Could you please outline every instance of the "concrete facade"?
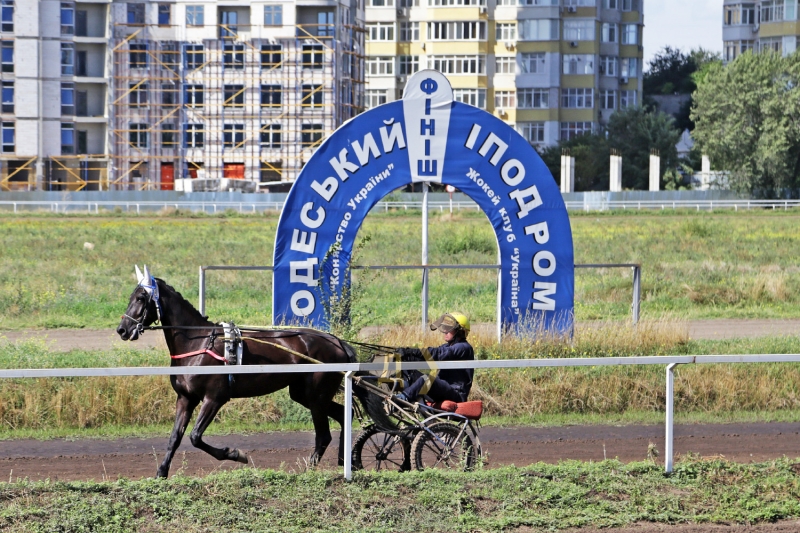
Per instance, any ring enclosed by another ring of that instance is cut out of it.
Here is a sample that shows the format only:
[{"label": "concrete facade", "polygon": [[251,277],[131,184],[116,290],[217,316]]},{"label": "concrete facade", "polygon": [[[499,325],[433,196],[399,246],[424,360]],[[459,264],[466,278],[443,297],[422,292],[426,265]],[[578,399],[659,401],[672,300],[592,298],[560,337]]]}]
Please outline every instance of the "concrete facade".
[{"label": "concrete facade", "polygon": [[800,27],[798,23],[798,0],[723,0],[723,61],[729,62],[748,50],[758,51],[773,50],[786,56],[792,54],[797,48]]}]

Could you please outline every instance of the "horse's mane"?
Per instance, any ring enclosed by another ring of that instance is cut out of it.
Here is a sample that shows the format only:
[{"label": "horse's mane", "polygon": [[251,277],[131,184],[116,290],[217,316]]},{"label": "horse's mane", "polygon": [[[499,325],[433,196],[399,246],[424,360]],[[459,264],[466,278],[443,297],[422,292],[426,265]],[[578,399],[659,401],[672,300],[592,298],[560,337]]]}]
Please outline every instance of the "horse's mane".
[{"label": "horse's mane", "polygon": [[180,302],[183,302],[194,315],[196,317],[206,320],[208,320],[208,317],[203,315],[194,307],[192,303],[187,300],[181,293],[162,279],[160,278],[155,278],[157,282],[160,282],[161,289],[166,289],[170,293],[170,297],[173,297]]}]

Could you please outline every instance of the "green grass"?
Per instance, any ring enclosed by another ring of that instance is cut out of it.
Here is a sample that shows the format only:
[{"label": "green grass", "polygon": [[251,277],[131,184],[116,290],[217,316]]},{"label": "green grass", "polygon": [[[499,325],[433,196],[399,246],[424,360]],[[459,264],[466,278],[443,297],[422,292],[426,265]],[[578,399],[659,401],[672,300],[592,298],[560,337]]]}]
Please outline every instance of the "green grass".
[{"label": "green grass", "polygon": [[800,484],[789,459],[746,465],[689,458],[677,463],[673,475],[665,476],[661,468],[649,462],[622,464],[614,460],[595,463],[564,462],[558,465],[537,464],[524,468],[506,467],[469,473],[434,471],[404,473],[356,473],[350,484],[337,472],[321,471],[298,474],[246,468],[198,479],[176,476],[171,479],[93,483],[34,482],[0,483],[0,530],[11,532],[68,532],[101,531],[111,533],[180,531],[187,533],[213,531],[305,532],[310,531],[417,532],[479,532],[514,531],[524,527],[540,532],[587,526],[612,528],[646,522],[665,524],[753,524],[800,517]]},{"label": "green grass", "polygon": [[[0,215],[0,329],[115,326],[133,288],[133,263],[148,264],[155,275],[162,277],[192,301],[197,302],[199,265],[271,265],[277,214],[240,216],[227,213],[216,217],[172,212],[159,216]],[[646,317],[721,318],[792,318],[800,316],[800,271],[795,258],[800,240],[800,216],[792,212],[618,212],[608,213],[571,213],[576,263],[641,263],[643,271],[642,315]],[[207,309],[212,319],[251,324],[270,324],[272,274],[263,272],[208,272]],[[376,271],[356,274],[356,279],[369,279],[357,304],[365,325],[404,324],[419,321],[421,278],[416,272]],[[429,263],[496,263],[492,230],[483,213],[461,213],[454,216],[433,214],[431,218]],[[356,260],[360,265],[419,264],[421,254],[419,213],[403,211],[368,215],[358,236],[371,236]],[[431,315],[457,307],[478,322],[494,321],[496,277],[493,271],[433,272],[430,282]],[[631,271],[622,269],[576,271],[576,320],[629,318],[632,293]],[[84,250],[84,242],[94,243],[94,250]]]}]

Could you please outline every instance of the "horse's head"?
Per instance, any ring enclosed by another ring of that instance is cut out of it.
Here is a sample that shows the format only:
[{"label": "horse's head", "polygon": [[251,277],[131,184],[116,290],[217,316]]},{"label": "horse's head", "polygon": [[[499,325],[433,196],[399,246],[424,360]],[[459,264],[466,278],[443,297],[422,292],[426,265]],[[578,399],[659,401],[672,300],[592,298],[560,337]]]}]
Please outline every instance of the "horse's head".
[{"label": "horse's head", "polygon": [[123,340],[136,340],[145,328],[160,319],[161,311],[158,285],[155,279],[150,274],[146,265],[143,274],[139,269],[137,264],[135,267],[138,283],[130,298],[128,307],[116,331]]}]

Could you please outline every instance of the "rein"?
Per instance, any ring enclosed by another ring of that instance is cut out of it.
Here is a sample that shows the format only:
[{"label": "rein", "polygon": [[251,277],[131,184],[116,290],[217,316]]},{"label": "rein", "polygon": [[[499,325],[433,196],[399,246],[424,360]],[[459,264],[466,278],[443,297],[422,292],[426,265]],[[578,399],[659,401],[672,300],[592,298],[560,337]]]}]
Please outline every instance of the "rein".
[{"label": "rein", "polygon": [[183,354],[173,355],[169,356],[173,359],[181,359],[195,356],[199,355],[206,354],[210,356],[227,364],[227,362],[225,358],[217,354],[209,349],[200,350]]}]

